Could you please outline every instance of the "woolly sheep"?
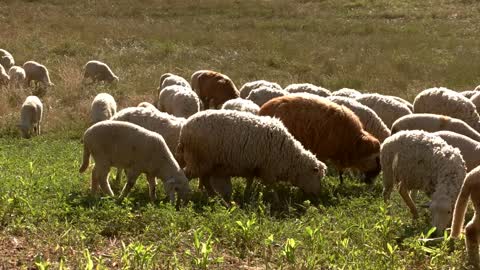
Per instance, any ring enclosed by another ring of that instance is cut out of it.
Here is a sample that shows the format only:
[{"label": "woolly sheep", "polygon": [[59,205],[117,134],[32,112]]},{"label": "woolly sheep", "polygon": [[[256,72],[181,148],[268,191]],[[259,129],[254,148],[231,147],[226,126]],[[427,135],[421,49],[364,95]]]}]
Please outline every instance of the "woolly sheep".
[{"label": "woolly sheep", "polygon": [[432,217],[432,225],[442,232],[449,224],[451,220],[454,204],[466,174],[466,170],[464,161],[459,150],[447,144],[444,140],[428,132],[417,130],[399,132],[386,139],[382,145],[380,157],[383,171],[383,193],[385,204],[389,200],[393,187],[398,185],[399,193],[409,208],[414,218],[418,218],[418,213],[414,203],[410,195],[410,191],[415,190],[419,190],[423,191],[431,198],[430,209]]},{"label": "woolly sheep", "polygon": [[291,84],[287,86],[284,90],[290,93],[308,93],[316,95],[322,97],[327,97],[331,95],[330,91],[324,88],[308,83],[301,83],[299,84]]},{"label": "woolly sheep", "polygon": [[215,109],[220,108],[222,104],[228,100],[237,98],[239,97],[239,93],[235,85],[231,79],[227,76],[218,72],[212,71],[203,71],[197,75],[197,72],[192,75],[192,84],[193,90],[197,93],[205,108],[210,108]]},{"label": "woolly sheep", "polygon": [[386,97],[390,98],[395,99],[395,100],[400,102],[407,106],[410,110],[411,111],[413,112],[413,104],[406,100],[402,98],[395,96],[390,95],[386,95]]},{"label": "woolly sheep", "polygon": [[24,84],[26,79],[26,75],[25,71],[22,67],[18,66],[13,66],[9,69],[8,73],[10,77],[10,84],[16,86],[16,87],[20,87]]},{"label": "woolly sheep", "polygon": [[329,96],[328,99],[338,104],[346,107],[353,111],[359,118],[363,125],[364,129],[375,137],[381,142],[382,142],[392,134],[389,129],[372,109],[360,103],[353,99],[340,96]]},{"label": "woolly sheep", "polygon": [[23,68],[25,72],[26,76],[26,78],[25,83],[28,88],[33,80],[35,84],[39,83],[43,84],[44,87],[49,86],[54,86],[50,79],[48,70],[45,66],[38,63],[34,61],[28,61],[23,64]]},{"label": "woolly sheep", "polygon": [[137,107],[149,108],[150,109],[157,111],[159,111],[154,105],[148,102],[142,102],[138,104]]},{"label": "woolly sheep", "polygon": [[240,98],[235,98],[237,99],[232,99],[227,101],[222,105],[222,109],[231,110],[243,111],[252,113],[253,114],[258,114],[260,107],[256,104],[253,101]]},{"label": "woolly sheep", "polygon": [[405,115],[411,114],[413,112],[405,104],[392,98],[378,94],[365,94],[356,98],[357,101],[366,106],[372,109],[380,117],[387,127],[391,127],[393,123],[399,118]]},{"label": "woolly sheep", "polygon": [[109,171],[111,166],[126,170],[127,174],[127,182],[124,187],[119,198],[121,199],[127,196],[140,174],[145,172],[149,186],[149,194],[152,201],[156,201],[155,181],[155,177],[161,178],[166,192],[173,203],[176,191],[181,199],[185,199],[190,190],[187,179],[172,154],[169,150],[162,136],[137,125],[126,122],[109,120],[97,123],[86,130],[83,137],[84,146],[83,157],[83,161],[79,171],[82,173],[88,168],[90,154],[94,158],[95,164],[92,172],[91,187],[92,193],[97,193],[99,185],[104,192],[111,196],[114,195],[107,180]]},{"label": "woolly sheep", "polygon": [[467,265],[474,267],[469,269],[480,269],[479,245],[480,233],[480,167],[478,167],[468,173],[462,186],[460,192],[456,201],[451,229],[451,238],[457,238],[460,234],[463,226],[469,198],[471,198],[475,212],[472,218],[465,227],[465,242],[467,253]]},{"label": "woolly sheep", "polygon": [[170,73],[165,73],[160,77],[160,81],[159,86],[157,89],[159,89],[159,90],[169,86],[175,85],[179,85],[187,88],[191,88],[191,87],[187,80],[180,76]]},{"label": "woolly sheep", "polygon": [[250,100],[256,104],[260,107],[267,102],[272,99],[278,97],[284,96],[289,94],[289,93],[283,90],[277,90],[266,87],[261,87],[251,91],[249,95],[248,95],[246,99]]},{"label": "woolly sheep", "polygon": [[6,72],[5,68],[0,64],[0,85],[7,85],[9,83],[10,79],[10,77]]},{"label": "woolly sheep", "polygon": [[402,130],[422,130],[430,132],[433,132],[445,130],[450,131],[464,135],[473,139],[480,142],[480,134],[467,124],[464,121],[446,116],[433,114],[425,114],[415,114],[407,115],[398,119],[392,126],[391,131],[392,134],[396,133]]},{"label": "woolly sheep", "polygon": [[107,64],[100,61],[95,60],[91,60],[86,63],[84,67],[84,74],[83,78],[85,82],[88,78],[89,79],[93,82],[101,82],[116,83],[119,81],[119,77],[115,75],[108,65]]},{"label": "woolly sheep", "polygon": [[110,119],[113,115],[115,115],[117,107],[115,100],[110,94],[106,93],[99,93],[94,99],[91,105],[91,124],[94,124],[98,122]]},{"label": "woolly sheep", "polygon": [[467,90],[469,91],[464,91],[459,93],[461,94],[467,98],[469,98],[469,99],[474,95],[478,93],[478,91],[472,90]]},{"label": "woolly sheep", "polygon": [[362,95],[362,93],[354,89],[347,88],[343,88],[341,89],[340,89],[331,93],[331,95],[336,96],[341,96],[350,98],[354,98],[358,97]]},{"label": "woolly sheep", "polygon": [[192,115],[199,111],[201,106],[199,98],[196,93],[187,88],[183,86],[177,85],[173,85],[165,88],[160,92],[157,108],[161,111],[166,112],[173,115],[177,117],[182,117],[187,118]]},{"label": "woolly sheep", "polygon": [[467,171],[468,173],[476,167],[480,165],[480,142],[474,140],[464,135],[449,131],[439,131],[432,134],[440,137],[450,145],[459,149],[465,162]]},{"label": "woolly sheep", "polygon": [[39,98],[35,96],[28,96],[22,105],[21,110],[20,123],[17,125],[21,132],[23,138],[30,138],[33,131],[33,135],[40,135],[41,131],[41,123],[43,111],[43,105]]},{"label": "woolly sheep", "polygon": [[6,69],[8,70],[11,66],[15,65],[15,62],[13,56],[7,51],[3,49],[0,49],[0,65],[1,65]]},{"label": "woolly sheep", "polygon": [[[380,144],[378,140],[369,133],[364,130],[358,117],[347,107],[341,106],[324,98],[309,94],[301,94],[294,94],[273,99],[266,103],[260,108],[259,115],[267,115],[273,117],[279,118],[296,139],[300,141],[306,148],[314,153],[319,160],[324,161],[329,160],[341,171],[347,168],[354,168],[365,173],[366,177],[364,181],[371,184],[380,171],[379,158]],[[343,179],[340,173],[340,179],[343,183]]]},{"label": "woolly sheep", "polygon": [[262,87],[266,87],[277,90],[282,90],[282,88],[279,84],[272,82],[271,82],[264,80],[258,80],[256,81],[248,82],[243,85],[240,89],[240,97],[244,99],[246,99],[252,90]]},{"label": "woolly sheep", "polygon": [[480,117],[476,110],[475,106],[469,99],[454,91],[446,88],[440,87],[442,88],[429,88],[419,93],[414,100],[414,113],[429,113],[445,115],[462,120],[477,131],[480,131]]},{"label": "woolly sheep", "polygon": [[259,177],[265,185],[271,186],[280,181],[287,181],[308,193],[318,194],[320,190],[320,180],[325,174],[326,167],[323,163],[317,160],[313,154],[308,151],[291,135],[280,121],[274,118],[257,116],[250,113],[230,110],[208,110],[197,113],[187,120],[181,131],[177,155],[185,166],[185,172],[188,177],[200,177],[206,183],[215,186],[219,185],[218,181],[222,181],[221,185],[225,187],[220,193],[227,201],[231,193],[231,176],[247,177],[247,190],[254,177]]}]

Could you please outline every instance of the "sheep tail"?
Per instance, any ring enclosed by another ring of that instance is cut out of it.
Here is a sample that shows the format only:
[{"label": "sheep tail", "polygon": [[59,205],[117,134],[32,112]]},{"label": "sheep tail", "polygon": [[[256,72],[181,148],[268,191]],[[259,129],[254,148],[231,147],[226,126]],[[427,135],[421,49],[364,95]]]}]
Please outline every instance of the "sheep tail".
[{"label": "sheep tail", "polygon": [[477,178],[473,177],[467,177],[464,182],[461,189],[456,201],[453,215],[453,219],[451,229],[451,237],[456,238],[460,235],[464,222],[465,215],[468,201],[470,196],[472,187],[472,182]]},{"label": "sheep tail", "polygon": [[82,173],[88,168],[89,164],[90,151],[89,150],[85,143],[84,143],[83,160],[82,164],[79,170],[80,173]]}]

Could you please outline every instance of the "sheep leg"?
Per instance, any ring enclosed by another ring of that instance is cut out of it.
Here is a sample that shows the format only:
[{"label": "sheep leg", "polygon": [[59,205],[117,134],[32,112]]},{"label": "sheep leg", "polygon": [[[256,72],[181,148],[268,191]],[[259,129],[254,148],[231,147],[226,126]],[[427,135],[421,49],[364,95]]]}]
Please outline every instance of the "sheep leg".
[{"label": "sheep leg", "polygon": [[141,173],[134,170],[128,170],[127,173],[127,181],[123,188],[119,197],[119,200],[121,200],[127,196],[130,192],[132,188],[136,182],[137,179],[140,174]]},{"label": "sheep leg", "polygon": [[206,191],[208,196],[211,197],[215,196],[216,193],[215,193],[214,189],[211,184],[210,179],[210,177],[206,176],[208,177],[200,177],[199,180],[199,189],[205,190]]},{"label": "sheep leg", "polygon": [[39,122],[37,125],[37,135],[40,135],[41,131],[41,126]]},{"label": "sheep leg", "polygon": [[254,180],[253,177],[247,177],[246,180],[246,186],[245,188],[243,198],[244,196],[244,202],[247,198],[248,199],[251,197],[253,181]]},{"label": "sheep leg", "polygon": [[227,204],[231,201],[232,187],[231,178],[227,177],[211,176],[210,179],[210,183],[218,194],[221,195],[224,200]]},{"label": "sheep leg", "polygon": [[109,168],[105,166],[101,166],[101,165],[97,163],[94,167],[92,171],[92,184],[91,189],[94,194],[98,193],[99,187],[101,187],[103,192],[107,193],[108,195],[113,196],[113,192],[109,188],[107,189],[105,185],[105,181],[106,182],[108,186],[108,179],[107,181],[108,176]]},{"label": "sheep leg", "polygon": [[114,196],[114,195],[113,191],[112,191],[108,181],[109,168],[107,169],[100,170],[99,175],[99,179],[98,177],[100,188],[101,186],[102,191],[110,196]]},{"label": "sheep leg", "polygon": [[480,224],[475,224],[475,217],[474,219],[468,223],[465,229],[465,233],[466,237],[465,241],[466,245],[469,266],[473,266],[475,270],[476,269],[480,269],[479,245],[480,229],[479,231]]},{"label": "sheep leg", "polygon": [[399,188],[399,192],[401,196],[409,208],[412,214],[414,219],[417,219],[418,217],[418,213],[415,205],[411,197],[410,196],[409,192],[403,183],[404,182],[401,182]]},{"label": "sheep leg", "polygon": [[149,195],[152,202],[155,202],[157,200],[156,191],[156,181],[155,176],[151,175],[147,175],[147,179],[149,186]]},{"label": "sheep leg", "polygon": [[117,168],[117,172],[114,180],[112,183],[114,187],[118,188],[120,186],[121,182],[121,180],[123,169],[119,168]]},{"label": "sheep leg", "polygon": [[344,184],[343,175],[343,170],[339,170],[338,172],[339,174],[340,184],[343,185]]},{"label": "sheep leg", "polygon": [[99,172],[98,172],[99,170],[97,166],[96,164],[92,170],[91,181],[91,194],[95,195],[98,194],[99,188],[100,187],[98,182]]}]

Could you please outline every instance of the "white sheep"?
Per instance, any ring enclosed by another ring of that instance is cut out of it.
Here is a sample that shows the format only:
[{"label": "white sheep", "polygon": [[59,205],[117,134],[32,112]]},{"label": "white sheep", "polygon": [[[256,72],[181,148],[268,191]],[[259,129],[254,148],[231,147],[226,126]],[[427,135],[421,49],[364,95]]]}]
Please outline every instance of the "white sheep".
[{"label": "white sheep", "polygon": [[99,82],[118,83],[119,79],[119,77],[115,75],[111,69],[106,63],[99,61],[95,60],[91,60],[86,63],[83,68],[84,70],[83,80],[86,82],[87,80],[91,80],[93,82]]},{"label": "white sheep", "polygon": [[240,98],[235,98],[237,99],[232,99],[227,101],[223,104],[221,109],[230,110],[249,112],[253,114],[258,114],[260,107],[256,104],[253,101]]},{"label": "white sheep", "polygon": [[430,208],[432,220],[431,224],[442,232],[450,223],[455,202],[458,195],[466,174],[465,163],[459,150],[448,144],[441,138],[425,131],[413,130],[399,132],[386,139],[382,145],[380,157],[383,171],[383,195],[386,203],[389,199],[394,186],[398,186],[399,193],[409,208],[414,218],[418,217],[417,209],[410,195],[411,190],[423,190],[431,199]]},{"label": "white sheep", "polygon": [[475,106],[469,99],[455,91],[443,87],[439,88],[429,88],[419,93],[414,100],[414,113],[429,113],[445,115],[462,120],[476,130],[480,132],[480,117],[476,110]]},{"label": "white sheep", "polygon": [[40,135],[41,131],[41,123],[43,112],[43,105],[39,98],[35,96],[28,96],[22,105],[21,110],[20,123],[17,125],[20,130],[22,134],[22,137],[26,138],[30,138],[32,134],[36,135]]},{"label": "white sheep", "polygon": [[466,90],[468,91],[463,91],[459,93],[461,94],[467,98],[469,98],[469,99],[474,95],[478,93],[478,91],[474,90]]},{"label": "white sheep", "polygon": [[480,165],[480,142],[472,139],[464,135],[460,134],[450,131],[440,131],[432,133],[440,137],[444,140],[450,145],[459,149],[465,162],[467,171],[468,173],[476,167]]},{"label": "white sheep", "polygon": [[287,86],[284,90],[290,93],[308,93],[316,95],[322,97],[326,97],[331,96],[331,92],[327,89],[308,83],[300,83],[298,84],[291,84]]},{"label": "white sheep", "polygon": [[9,83],[10,79],[10,77],[6,72],[5,68],[0,64],[0,85],[7,85]]},{"label": "white sheep", "polygon": [[166,144],[162,136],[137,125],[121,121],[111,121],[109,120],[96,123],[85,131],[83,138],[84,147],[83,156],[83,161],[80,169],[80,173],[84,172],[88,167],[90,154],[94,158],[95,164],[92,172],[91,187],[92,193],[97,193],[99,185],[104,192],[111,196],[114,195],[108,182],[108,177],[109,171],[112,166],[123,169],[127,172],[127,182],[124,187],[119,198],[121,199],[127,196],[140,174],[145,172],[149,186],[149,194],[152,201],[156,201],[155,177],[161,178],[164,184],[164,188],[172,203],[175,199],[175,193],[177,191],[180,199],[185,199],[190,191],[188,180],[171,153]]},{"label": "white sheep", "polygon": [[286,91],[282,90],[278,90],[267,87],[262,86],[251,91],[247,97],[246,99],[252,101],[260,107],[267,102],[272,99],[277,97],[284,96],[290,94]]},{"label": "white sheep", "polygon": [[173,85],[165,88],[161,91],[159,96],[157,108],[161,111],[166,112],[173,115],[177,117],[182,117],[187,118],[197,112],[201,110],[201,103],[199,98],[195,92],[183,86],[177,85]]},{"label": "white sheep", "polygon": [[401,117],[412,113],[408,106],[401,102],[389,97],[383,95],[377,94],[364,94],[356,98],[357,101],[366,106],[372,109],[380,117],[387,127],[391,127],[393,123],[396,120]]},{"label": "white sheep", "polygon": [[383,122],[373,110],[366,106],[353,99],[345,97],[339,96],[331,96],[326,98],[338,104],[346,107],[353,111],[359,118],[365,130],[377,138],[381,142],[391,135],[390,129]]},{"label": "white sheep", "polygon": [[38,83],[43,84],[44,87],[49,86],[54,86],[50,79],[48,70],[45,66],[38,63],[34,61],[28,61],[23,64],[23,68],[25,72],[26,76],[26,78],[25,83],[28,88],[33,80],[36,86]]},{"label": "white sheep", "polygon": [[406,100],[397,96],[387,95],[385,96],[391,98],[392,98],[402,103],[407,106],[410,110],[411,111],[413,112],[413,104]]},{"label": "white sheep", "polygon": [[137,107],[149,108],[150,109],[155,110],[160,112],[154,105],[148,102],[142,102],[138,104]]},{"label": "white sheep", "polygon": [[336,96],[341,96],[351,98],[361,97],[362,93],[354,89],[348,88],[343,88],[341,89],[340,89],[331,93],[331,95]]},{"label": "white sheep", "polygon": [[1,65],[6,69],[8,70],[11,66],[15,65],[15,62],[13,56],[7,51],[3,49],[0,49],[0,65]]},{"label": "white sheep", "polygon": [[174,85],[179,85],[187,88],[191,88],[191,87],[187,80],[180,76],[170,73],[165,73],[161,75],[160,80],[159,87],[156,89],[160,90],[166,87]]},{"label": "white sheep", "polygon": [[8,73],[10,77],[10,84],[13,85],[18,88],[19,87],[23,86],[25,84],[26,76],[25,70],[22,67],[18,66],[13,66],[9,69]]},{"label": "white sheep", "polygon": [[115,100],[110,94],[106,93],[99,93],[94,99],[91,105],[91,124],[94,124],[98,122],[110,119],[116,113],[117,107]]},{"label": "white sheep", "polygon": [[240,97],[244,99],[246,99],[252,90],[262,87],[267,87],[272,89],[281,90],[283,89],[279,84],[272,82],[264,80],[256,80],[258,81],[253,81],[245,83],[240,89]]}]

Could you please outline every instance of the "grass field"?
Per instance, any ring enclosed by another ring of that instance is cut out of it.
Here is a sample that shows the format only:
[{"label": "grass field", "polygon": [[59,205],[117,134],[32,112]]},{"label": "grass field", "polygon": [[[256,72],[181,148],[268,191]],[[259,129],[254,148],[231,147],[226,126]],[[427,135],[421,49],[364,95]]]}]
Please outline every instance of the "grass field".
[{"label": "grass field", "polygon": [[[15,125],[19,117],[19,107],[30,90],[0,89],[0,269],[30,268],[47,269],[193,269],[461,269],[464,256],[462,241],[423,242],[431,233],[426,209],[419,221],[412,221],[407,209],[396,193],[391,205],[385,205],[381,197],[381,178],[371,187],[350,178],[342,188],[333,174],[326,178],[322,197],[306,202],[297,190],[284,187],[287,209],[279,210],[271,205],[271,194],[265,192],[244,205],[227,209],[215,200],[210,201],[194,187],[194,200],[178,211],[165,201],[154,205],[148,202],[146,180],[139,180],[130,197],[120,205],[110,198],[89,197],[89,173],[78,174],[81,152],[80,137],[87,126],[90,103],[96,93],[106,91],[114,95],[121,108],[152,100],[160,75],[167,71],[187,77],[197,69],[213,69],[227,74],[239,86],[251,80],[266,79],[285,85],[300,82],[310,82],[332,90],[345,87],[400,96],[411,101],[420,90],[436,86],[445,86],[458,91],[472,89],[479,83],[480,57],[480,38],[478,28],[478,1],[318,0],[278,0],[272,1],[234,0],[86,0],[5,0],[0,2],[0,46],[13,54],[18,64],[33,59],[48,66],[54,86],[43,99],[46,109],[42,136],[31,140],[20,140]],[[117,87],[81,85],[81,68],[91,58],[107,62],[121,79]],[[234,199],[240,204],[244,186],[241,179],[236,179]]]}]

